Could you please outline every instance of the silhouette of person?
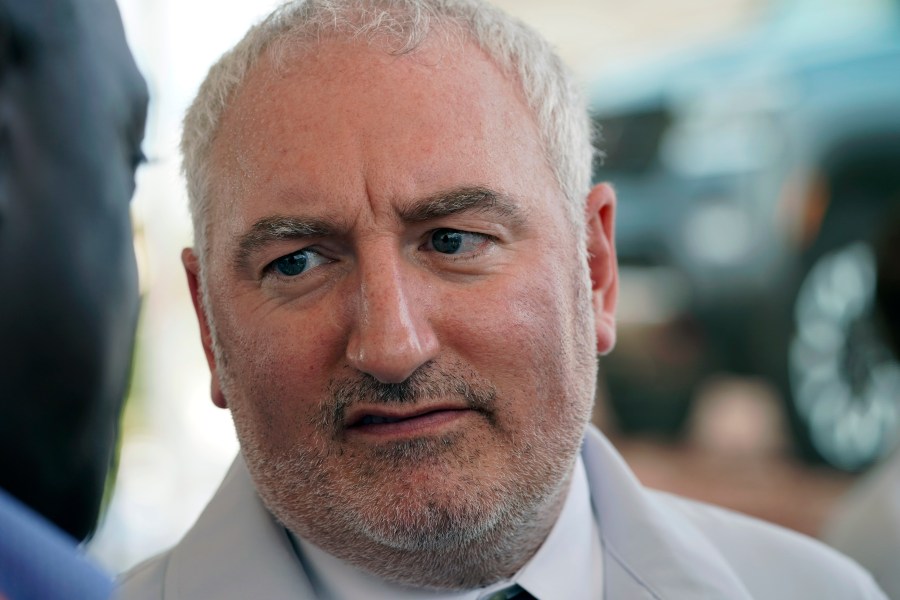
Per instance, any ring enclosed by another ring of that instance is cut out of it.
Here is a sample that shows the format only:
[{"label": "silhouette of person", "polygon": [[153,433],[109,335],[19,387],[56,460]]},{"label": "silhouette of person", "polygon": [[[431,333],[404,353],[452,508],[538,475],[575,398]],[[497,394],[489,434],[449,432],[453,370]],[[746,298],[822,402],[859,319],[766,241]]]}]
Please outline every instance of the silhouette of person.
[{"label": "silhouette of person", "polygon": [[73,552],[74,542],[57,529],[80,541],[89,535],[96,523],[107,474],[114,454],[120,411],[127,386],[139,299],[129,211],[146,115],[147,92],[127,45],[115,0],[0,0],[0,598],[94,598],[90,590],[106,588],[106,579],[97,572],[86,578],[100,587],[80,587],[79,577],[92,569]]}]

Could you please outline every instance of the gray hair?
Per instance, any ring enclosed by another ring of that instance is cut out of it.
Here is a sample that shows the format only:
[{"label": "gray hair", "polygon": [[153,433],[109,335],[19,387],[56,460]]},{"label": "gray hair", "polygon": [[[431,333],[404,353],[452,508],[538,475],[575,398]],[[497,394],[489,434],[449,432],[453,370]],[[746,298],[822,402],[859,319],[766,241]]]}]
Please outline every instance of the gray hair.
[{"label": "gray hair", "polygon": [[290,0],[248,31],[244,38],[211,68],[194,101],[186,113],[181,147],[195,236],[195,248],[202,265],[208,252],[207,228],[210,202],[211,150],[224,111],[251,69],[267,51],[282,61],[288,44],[315,43],[324,36],[345,36],[349,39],[389,41],[388,51],[397,55],[412,52],[433,31],[457,33],[476,45],[503,71],[517,80],[537,125],[548,163],[568,201],[568,214],[575,224],[580,222],[584,199],[590,187],[593,152],[590,121],[582,95],[568,70],[547,42],[528,26],[479,0]]}]

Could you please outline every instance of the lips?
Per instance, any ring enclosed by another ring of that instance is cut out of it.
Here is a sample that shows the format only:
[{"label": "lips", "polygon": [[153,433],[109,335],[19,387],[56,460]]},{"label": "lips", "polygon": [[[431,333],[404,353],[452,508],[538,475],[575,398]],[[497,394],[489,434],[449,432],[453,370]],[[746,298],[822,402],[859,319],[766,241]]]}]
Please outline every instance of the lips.
[{"label": "lips", "polygon": [[444,404],[435,406],[413,407],[361,407],[352,410],[345,422],[348,433],[391,435],[425,434],[442,428],[471,411],[470,407],[456,404]]},{"label": "lips", "polygon": [[370,425],[380,425],[401,422],[420,418],[440,412],[469,410],[468,406],[448,405],[408,409],[404,411],[382,407],[360,408],[351,412],[346,421],[348,428]]},{"label": "lips", "polygon": [[378,424],[393,423],[405,420],[407,419],[403,417],[396,418],[392,417],[387,417],[372,415],[365,415],[362,419],[357,425],[376,425]]}]

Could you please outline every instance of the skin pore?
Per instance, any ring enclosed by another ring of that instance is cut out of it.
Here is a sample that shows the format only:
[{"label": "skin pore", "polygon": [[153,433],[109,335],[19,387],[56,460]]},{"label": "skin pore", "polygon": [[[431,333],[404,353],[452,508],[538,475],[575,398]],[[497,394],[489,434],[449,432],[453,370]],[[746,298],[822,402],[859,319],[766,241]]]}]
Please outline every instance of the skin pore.
[{"label": "skin pore", "polygon": [[[203,287],[198,258],[186,249],[184,259],[213,377],[213,401],[232,412],[244,456],[263,502],[289,529],[336,556],[388,580],[434,588],[473,588],[510,576],[534,554],[558,516],[593,400],[597,351],[612,346],[616,281],[612,234],[613,193],[606,185],[595,188],[587,199],[584,232],[574,228],[563,207],[565,199],[545,159],[533,120],[516,86],[472,45],[443,47],[432,40],[400,58],[361,43],[326,40],[284,69],[272,70],[268,57],[257,63],[225,112],[213,150],[215,182]],[[578,246],[587,239],[588,258]]]}]

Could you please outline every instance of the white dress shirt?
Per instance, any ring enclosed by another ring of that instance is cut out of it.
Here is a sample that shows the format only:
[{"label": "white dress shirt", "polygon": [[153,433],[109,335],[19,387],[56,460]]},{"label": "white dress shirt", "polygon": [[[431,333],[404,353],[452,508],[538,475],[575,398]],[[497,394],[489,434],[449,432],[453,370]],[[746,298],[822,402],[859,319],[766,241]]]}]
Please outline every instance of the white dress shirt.
[{"label": "white dress shirt", "polygon": [[388,582],[367,573],[327,553],[304,539],[292,536],[306,570],[316,590],[317,597],[326,600],[355,600],[363,597],[369,600],[484,600],[502,589],[518,584],[538,600],[595,600],[602,597],[602,576],[603,560],[599,532],[592,508],[585,467],[579,455],[575,466],[571,484],[560,516],[545,541],[534,555],[513,578],[498,582],[485,588],[461,592],[440,592],[402,586]]}]

